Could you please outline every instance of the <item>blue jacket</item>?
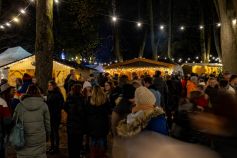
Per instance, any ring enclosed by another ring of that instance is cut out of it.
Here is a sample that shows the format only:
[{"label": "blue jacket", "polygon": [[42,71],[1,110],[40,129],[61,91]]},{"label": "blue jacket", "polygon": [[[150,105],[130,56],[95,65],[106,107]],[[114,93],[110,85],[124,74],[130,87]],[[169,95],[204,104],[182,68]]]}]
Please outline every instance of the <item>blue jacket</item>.
[{"label": "blue jacket", "polygon": [[147,130],[153,131],[161,134],[168,135],[168,128],[167,121],[165,117],[165,115],[161,115],[157,117],[151,119],[146,129]]}]

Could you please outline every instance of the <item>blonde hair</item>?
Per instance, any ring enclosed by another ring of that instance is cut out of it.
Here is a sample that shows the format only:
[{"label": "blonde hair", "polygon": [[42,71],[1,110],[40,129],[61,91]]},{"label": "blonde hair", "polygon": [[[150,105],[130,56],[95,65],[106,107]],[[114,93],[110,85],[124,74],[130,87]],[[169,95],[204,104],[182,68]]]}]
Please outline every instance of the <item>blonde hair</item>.
[{"label": "blonde hair", "polygon": [[105,104],[107,100],[107,98],[105,94],[100,86],[95,86],[92,91],[92,95],[90,101],[91,105],[98,106]]}]

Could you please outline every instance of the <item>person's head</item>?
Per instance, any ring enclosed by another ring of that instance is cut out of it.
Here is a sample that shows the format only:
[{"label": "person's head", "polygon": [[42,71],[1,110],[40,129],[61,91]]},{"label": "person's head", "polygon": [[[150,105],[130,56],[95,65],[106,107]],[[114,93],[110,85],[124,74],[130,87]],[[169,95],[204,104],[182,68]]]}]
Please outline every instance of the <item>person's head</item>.
[{"label": "person's head", "polygon": [[80,96],[82,92],[82,86],[79,84],[74,84],[71,89],[71,93],[74,95]]},{"label": "person's head", "polygon": [[16,84],[17,86],[21,86],[23,83],[22,79],[20,78],[16,78]]},{"label": "person's head", "polygon": [[231,77],[231,73],[229,71],[225,71],[223,74],[223,78],[228,81],[229,81],[229,80]]},{"label": "person's head", "polygon": [[48,91],[54,91],[58,89],[59,89],[56,82],[54,80],[50,80],[48,83]]},{"label": "person's head", "polygon": [[26,82],[32,82],[32,78],[29,74],[25,73],[24,73],[23,77],[22,81],[23,79],[23,83]]},{"label": "person's head", "polygon": [[213,88],[217,85],[217,81],[216,78],[211,77],[208,82],[209,86]]},{"label": "person's head", "polygon": [[114,87],[113,82],[109,81],[105,82],[104,88],[106,92],[108,92],[112,90],[113,90]]},{"label": "person's head", "polygon": [[197,90],[201,92],[202,93],[206,92],[205,91],[205,83],[203,84],[204,83],[199,83],[197,87]]},{"label": "person's head", "polygon": [[222,80],[219,82],[220,88],[226,89],[227,87],[228,89],[229,82],[226,80]]},{"label": "person's head", "polygon": [[125,84],[124,86],[123,84],[122,92],[123,98],[128,100],[133,99],[134,99],[135,91],[136,90],[134,86],[130,84]]},{"label": "person's head", "polygon": [[93,87],[92,94],[90,101],[91,105],[98,106],[105,104],[107,100],[107,98],[105,94],[100,86],[97,85]]},{"label": "person's head", "polygon": [[230,82],[231,86],[235,87],[236,89],[237,87],[237,75],[232,75],[230,78]]},{"label": "person's head", "polygon": [[132,85],[136,88],[141,87],[139,86],[143,86],[142,85],[141,81],[137,80],[133,80],[132,83]]},{"label": "person's head", "polygon": [[76,81],[77,79],[77,77],[75,73],[71,74],[71,75],[70,79]]},{"label": "person's head", "polygon": [[145,77],[143,80],[143,82],[144,86],[148,88],[151,84],[152,86],[152,84],[153,81],[151,77]]},{"label": "person's head", "polygon": [[73,69],[70,70],[70,75],[71,75],[75,74],[75,70]]},{"label": "person's head", "polygon": [[91,83],[87,81],[85,81],[83,85],[83,90],[86,89],[91,89],[92,87]]},{"label": "person's head", "polygon": [[189,101],[190,99],[190,102],[196,105],[199,98],[201,97],[202,93],[199,91],[192,91],[190,94]]},{"label": "person's head", "polygon": [[198,84],[198,77],[194,76],[193,75],[190,79],[190,81],[196,84]]},{"label": "person's head", "polygon": [[119,86],[122,87],[123,87],[123,85],[128,83],[128,76],[124,75],[122,75],[119,79]]},{"label": "person's head", "polygon": [[155,77],[160,77],[161,75],[161,70],[160,72],[159,70],[155,72]]},{"label": "person's head", "polygon": [[35,84],[37,83],[37,80],[34,76],[32,79],[32,83]]},{"label": "person's head", "polygon": [[144,106],[142,105],[150,106],[154,106],[156,102],[156,99],[154,95],[150,90],[145,87],[142,86],[142,87],[137,88],[135,92],[135,100],[136,106]]},{"label": "person's head", "polygon": [[35,85],[33,84],[29,86],[26,92],[26,95],[33,97],[41,97],[40,89]]}]

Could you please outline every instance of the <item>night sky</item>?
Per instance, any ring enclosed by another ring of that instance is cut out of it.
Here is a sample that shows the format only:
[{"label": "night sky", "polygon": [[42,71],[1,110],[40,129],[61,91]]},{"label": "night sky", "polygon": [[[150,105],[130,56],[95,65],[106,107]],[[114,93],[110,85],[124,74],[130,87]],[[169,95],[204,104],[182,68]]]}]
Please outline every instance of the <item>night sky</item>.
[{"label": "night sky", "polygon": [[[173,23],[172,28],[173,32],[172,47],[172,53],[174,58],[184,58],[200,56],[200,32],[199,28],[200,22],[200,8],[204,9],[205,24],[213,28],[218,21],[212,2],[212,0],[173,0]],[[146,0],[118,0],[116,8],[116,15],[121,19],[115,24],[119,26],[121,51],[125,59],[131,59],[138,56],[138,52],[142,42],[145,30],[150,28],[147,10]],[[0,32],[0,51],[4,50],[5,48],[20,45],[28,51],[33,52],[34,50],[35,28],[35,9],[33,5],[30,9],[30,13],[24,18],[24,23],[14,27],[10,30],[6,32]],[[98,45],[93,51],[96,55],[98,62],[107,62],[111,60],[115,60],[113,53],[113,43],[114,38],[112,28],[113,25],[109,16],[112,15],[112,7],[110,4],[104,14],[99,16],[99,25],[98,30],[100,43]],[[54,24],[54,30],[57,38],[55,43],[55,54],[59,54],[59,52],[67,46],[59,40],[66,40],[67,29],[64,28],[70,28],[70,24],[66,22],[74,19],[67,15],[67,10],[65,2],[61,2],[59,7],[55,7]],[[160,24],[167,25],[168,23],[168,0],[154,0],[153,8],[154,12],[154,20],[158,28]],[[7,19],[7,17],[11,16],[18,8],[24,4],[23,2],[16,0],[3,0],[3,7],[2,14],[0,17],[0,23]],[[159,37],[158,55],[163,56],[167,50],[167,36],[168,26],[166,26],[164,31],[158,31],[155,35]],[[148,30],[144,57],[151,58],[152,55],[151,48],[150,34]],[[217,56],[213,39],[212,41],[211,54]],[[140,21],[143,23],[142,28],[137,28],[135,21]],[[187,26],[183,32],[179,30],[181,25]],[[72,48],[77,47],[77,43],[69,45]],[[72,31],[68,30],[68,34]],[[66,53],[70,56],[70,52]],[[200,1],[202,5],[201,7],[199,1]],[[58,36],[62,36],[59,39]]]}]

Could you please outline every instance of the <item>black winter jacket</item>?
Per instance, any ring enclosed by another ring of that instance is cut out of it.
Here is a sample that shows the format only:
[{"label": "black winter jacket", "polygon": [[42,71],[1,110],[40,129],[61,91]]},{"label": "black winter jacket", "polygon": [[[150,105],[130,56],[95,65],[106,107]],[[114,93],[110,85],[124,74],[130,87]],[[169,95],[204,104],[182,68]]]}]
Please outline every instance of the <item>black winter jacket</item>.
[{"label": "black winter jacket", "polygon": [[100,137],[106,137],[109,131],[109,120],[110,106],[106,103],[100,106],[94,106],[90,104],[89,103],[86,107],[87,120],[88,134],[93,137],[99,138]]},{"label": "black winter jacket", "polygon": [[49,91],[47,97],[47,104],[49,109],[50,115],[51,124],[52,123],[56,123],[56,124],[60,123],[61,119],[61,111],[63,107],[64,103],[64,99],[62,94],[60,93],[62,92],[54,91]]},{"label": "black winter jacket", "polygon": [[86,114],[84,100],[82,96],[70,95],[67,98],[64,108],[68,115],[67,120],[67,128],[68,132],[72,133],[83,134],[85,133],[86,129]]}]

